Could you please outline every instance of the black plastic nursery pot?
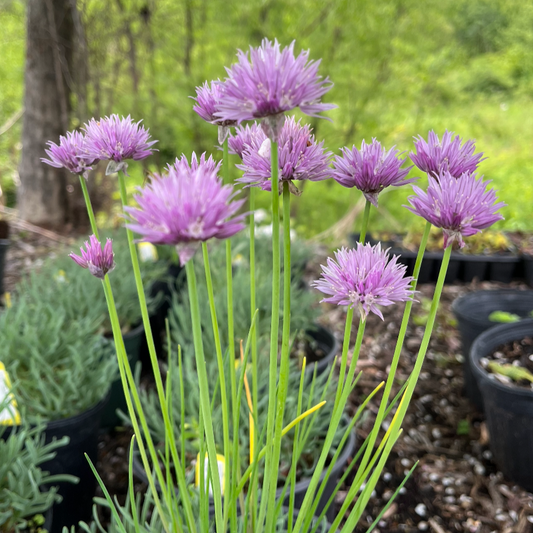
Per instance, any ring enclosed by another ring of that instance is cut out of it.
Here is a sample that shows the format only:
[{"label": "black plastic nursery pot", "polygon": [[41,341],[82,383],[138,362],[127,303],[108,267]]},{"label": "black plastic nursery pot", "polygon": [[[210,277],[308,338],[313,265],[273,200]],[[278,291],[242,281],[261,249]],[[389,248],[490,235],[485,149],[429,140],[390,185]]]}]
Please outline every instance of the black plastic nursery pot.
[{"label": "black plastic nursery pot", "polygon": [[[121,420],[117,413],[118,408],[123,412],[127,412],[127,407],[122,382],[120,377],[112,383],[109,395],[109,400],[102,413],[101,424],[101,428],[112,428],[121,424]],[[140,352],[141,346],[144,340],[144,327],[142,323],[131,330],[123,336],[125,348],[132,371],[134,371],[136,365],[140,358]]]},{"label": "black plastic nursery pot", "polygon": [[506,283],[510,283],[515,275],[515,271],[520,263],[520,259],[517,255],[505,254],[500,255],[487,256],[488,264],[488,274],[487,279],[491,281],[496,281]]},{"label": "black plastic nursery pot", "polygon": [[[337,461],[333,467],[315,512],[318,517],[325,507],[333,492],[342,474],[344,468],[348,462],[349,458],[353,457],[356,449],[356,437],[355,432],[351,432]],[[310,484],[310,479],[304,478],[297,482],[295,486],[295,500],[294,505],[296,510],[300,509]],[[144,468],[137,453],[133,460],[133,472],[142,482],[147,483],[148,481]],[[326,513],[327,520],[332,521],[336,515],[334,506],[332,504]],[[279,501],[283,492],[282,488],[277,488],[276,497]],[[210,515],[214,516],[215,512],[214,503],[210,501]],[[290,496],[287,494],[283,500],[284,505],[289,505]],[[324,480],[327,467],[321,475],[320,481]],[[157,481],[155,485],[159,486]]]},{"label": "black plastic nursery pot", "polygon": [[525,254],[522,257],[523,272],[524,280],[529,286],[533,286],[533,255]]},{"label": "black plastic nursery pot", "polygon": [[317,324],[307,330],[306,331],[306,335],[316,344],[318,349],[324,354],[319,360],[310,362],[309,359],[306,364],[306,376],[312,376],[316,368],[316,374],[317,376],[325,372],[329,372],[335,358],[339,352],[340,344],[331,331]]},{"label": "black plastic nursery pot", "polygon": [[0,298],[4,293],[4,273],[6,257],[8,249],[10,242],[8,239],[0,239]]},{"label": "black plastic nursery pot", "polygon": [[79,478],[79,484],[65,483],[58,483],[59,493],[64,500],[53,507],[54,518],[51,533],[61,533],[63,526],[77,525],[79,520],[88,521],[92,518],[92,507],[97,481],[84,454],[86,453],[95,465],[97,460],[98,438],[102,413],[109,399],[109,392],[101,401],[83,413],[65,419],[48,422],[45,431],[46,442],[68,436],[70,440],[68,444],[58,450],[55,458],[41,465],[42,469],[48,471],[52,474],[70,474]]},{"label": "black plastic nursery pot", "polygon": [[486,290],[471,292],[455,300],[452,305],[452,310],[456,316],[462,344],[462,352],[464,357],[463,370],[466,395],[479,410],[483,410],[483,401],[479,388],[474,379],[468,355],[475,339],[482,333],[488,329],[499,325],[488,318],[493,311],[505,311],[525,318],[533,309],[533,290],[518,290],[508,289],[506,290]]},{"label": "black plastic nursery pot", "polygon": [[475,255],[462,255],[460,258],[463,268],[462,279],[466,282],[472,282],[475,278],[479,281],[486,280],[489,267],[486,257]]},{"label": "black plastic nursery pot", "polygon": [[[443,256],[443,252],[430,252],[426,251],[423,258],[417,283],[433,283],[437,281],[442,263]],[[398,262],[407,266],[406,275],[413,275],[416,260],[418,253],[400,248],[393,248],[390,253],[399,256]],[[461,263],[458,254],[452,252],[445,279],[445,283],[450,284],[456,282],[460,277],[460,271]]]},{"label": "black plastic nursery pot", "polygon": [[495,462],[504,475],[529,491],[533,491],[533,391],[513,384],[503,384],[481,366],[480,360],[495,351],[500,345],[533,335],[533,320],[529,319],[518,322],[499,325],[484,332],[475,340],[470,353],[470,358],[473,374],[479,386],[483,399],[491,449]]}]

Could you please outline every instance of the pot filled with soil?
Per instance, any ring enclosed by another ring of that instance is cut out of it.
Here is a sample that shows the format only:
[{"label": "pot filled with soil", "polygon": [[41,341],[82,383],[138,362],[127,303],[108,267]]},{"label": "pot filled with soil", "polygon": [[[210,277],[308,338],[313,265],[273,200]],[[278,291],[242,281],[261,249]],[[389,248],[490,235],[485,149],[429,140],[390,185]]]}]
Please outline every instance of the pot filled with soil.
[{"label": "pot filled with soil", "polygon": [[50,442],[55,438],[69,437],[69,444],[58,450],[55,459],[48,458],[42,467],[53,475],[71,475],[79,478],[77,485],[59,483],[59,494],[64,500],[54,509],[54,531],[61,531],[62,527],[74,524],[79,520],[88,520],[91,512],[91,501],[96,489],[96,480],[88,464],[84,452],[96,461],[98,434],[102,411],[107,402],[107,397],[111,382],[117,377],[117,364],[112,344],[95,333],[91,320],[69,320],[62,309],[58,309],[41,300],[32,300],[27,294],[12,299],[12,306],[0,314],[0,344],[2,348],[2,361],[13,386],[12,392],[18,406],[22,423],[31,425],[42,424],[45,441]]},{"label": "pot filled with soil", "polygon": [[529,491],[533,491],[533,319],[528,319],[513,323],[499,325],[484,332],[475,340],[470,353],[470,357],[473,373],[482,394],[490,440],[490,447],[496,464],[506,476]]},{"label": "pot filled with soil", "polygon": [[499,324],[489,318],[495,311],[502,311],[516,315],[521,318],[528,317],[533,309],[533,290],[528,290],[505,289],[503,290],[486,290],[471,292],[455,300],[452,305],[452,309],[457,319],[457,326],[461,335],[462,351],[464,358],[463,369],[466,395],[478,409],[483,410],[483,403],[480,391],[474,379],[468,355],[471,347],[475,339],[486,330]]}]

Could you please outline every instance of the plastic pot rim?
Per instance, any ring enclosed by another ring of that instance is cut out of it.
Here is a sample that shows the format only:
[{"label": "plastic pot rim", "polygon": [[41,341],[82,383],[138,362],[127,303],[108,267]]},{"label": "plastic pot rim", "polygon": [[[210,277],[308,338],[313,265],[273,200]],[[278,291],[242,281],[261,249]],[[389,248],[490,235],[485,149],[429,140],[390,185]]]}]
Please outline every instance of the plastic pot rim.
[{"label": "plastic pot rim", "polygon": [[493,300],[498,297],[508,297],[517,295],[525,301],[529,295],[532,303],[531,309],[533,312],[533,290],[529,289],[501,289],[491,290],[484,289],[467,293],[455,299],[452,303],[451,307],[452,311],[458,319],[468,321],[480,326],[484,326],[488,324],[496,326],[501,325],[496,322],[491,322],[488,317],[484,318],[477,317],[465,312],[473,307],[478,307],[488,299]]},{"label": "plastic pot rim", "polygon": [[[529,390],[512,384],[505,384],[495,378],[490,378],[491,373],[484,369],[480,363],[480,359],[488,355],[499,346],[504,343],[522,339],[528,336],[533,336],[533,319],[526,319],[513,323],[501,324],[485,331],[477,337],[472,346],[468,356],[470,360],[474,375],[480,386],[479,377],[484,378],[490,381],[491,385],[498,390],[533,400],[533,390]],[[497,336],[501,333],[508,333],[502,337]],[[529,328],[530,333],[526,332]]]},{"label": "plastic pot rim", "polygon": [[75,415],[69,417],[53,420],[46,422],[46,429],[55,429],[71,423],[75,423],[83,421],[84,419],[92,417],[98,410],[103,409],[107,403],[109,399],[110,395],[110,387],[108,387],[104,396],[96,403],[84,411]]}]

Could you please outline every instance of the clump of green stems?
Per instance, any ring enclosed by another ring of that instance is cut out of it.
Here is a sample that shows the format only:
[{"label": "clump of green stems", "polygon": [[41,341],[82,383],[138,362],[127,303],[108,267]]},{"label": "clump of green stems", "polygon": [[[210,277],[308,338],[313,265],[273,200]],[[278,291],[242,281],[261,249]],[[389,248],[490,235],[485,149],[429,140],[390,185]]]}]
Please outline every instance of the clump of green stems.
[{"label": "clump of green stems", "polygon": [[[286,479],[295,445],[298,451],[297,472],[297,480],[310,477],[314,471],[323,440],[328,428],[332,410],[334,393],[337,384],[332,372],[306,378],[302,393],[299,395],[300,373],[292,373],[289,379],[289,392],[286,399],[284,427],[301,414],[302,404],[305,411],[326,400],[325,405],[311,416],[302,421],[299,435],[294,429],[287,433],[282,441],[281,458],[281,474],[279,482],[282,486]],[[180,367],[173,358],[168,374],[173,378],[171,415],[176,422],[174,426],[175,440],[185,452],[182,456],[182,465],[193,481],[193,466],[200,451],[202,439],[202,430],[199,419],[200,397],[196,368],[192,357],[185,357]],[[141,391],[141,399],[151,432],[155,442],[165,443],[165,428],[156,393],[152,391]],[[215,364],[210,364],[206,367],[210,390],[214,391],[212,399],[212,415],[215,439],[217,443],[223,443],[223,417],[218,369]],[[249,407],[246,398],[242,395],[240,407],[239,434],[239,460],[242,465],[248,465],[250,449],[250,436],[248,424]],[[260,434],[265,426],[268,410],[268,397],[264,395],[259,398],[254,424]],[[268,379],[267,365],[263,365],[258,374],[259,379],[258,386],[260,391],[267,391]],[[348,423],[345,419],[339,427],[332,447],[331,454],[335,453]],[[225,364],[226,373],[230,372],[229,363],[226,357]],[[237,380],[242,372],[242,366],[237,369]],[[226,384],[226,394],[230,396],[229,384]],[[222,450],[218,444],[217,451],[222,454]]]},{"label": "clump of green stems", "polygon": [[[232,243],[233,271],[233,299],[234,343],[246,339],[251,323],[249,244],[249,240],[236,235],[237,244]],[[259,262],[256,267],[257,281],[255,287],[257,304],[256,331],[261,354],[258,364],[265,365],[268,373],[269,333],[270,335],[272,273],[271,266],[267,261]],[[225,273],[226,267],[225,249],[222,243],[214,243],[209,253],[215,305],[221,344],[224,351],[229,347],[228,328],[227,290]],[[302,284],[300,271],[293,269],[293,278],[291,282],[292,307],[291,312],[291,331],[294,333],[312,329],[319,316],[318,297]],[[186,286],[173,294],[172,307],[169,316],[172,338],[174,346],[180,345],[185,356],[193,357],[194,345],[190,307]],[[201,306],[200,311],[205,357],[214,361],[216,352],[215,339],[211,325],[211,312],[209,306]],[[204,267],[201,260],[194,260],[195,270],[198,279],[197,286],[199,301],[208,301],[208,289],[203,272]],[[263,245],[256,247],[258,257],[267,256],[267,245],[264,238],[259,240]],[[300,265],[305,264],[306,255],[301,254]]]},{"label": "clump of green stems", "polygon": [[[165,531],[207,532],[212,526],[217,533],[240,530],[238,515],[243,519],[243,531],[275,531],[282,505],[277,495],[282,443],[288,430],[295,426],[295,445],[287,481],[287,492],[290,501],[286,529],[289,533],[312,532],[319,528],[313,516],[338,454],[353,426],[373,396],[383,389],[372,431],[363,443],[348,469],[354,480],[330,529],[336,531],[345,518],[341,533],[353,532],[369,500],[393,446],[401,434],[401,426],[426,354],[450,257],[451,246],[445,250],[441,268],[420,349],[412,372],[402,391],[391,401],[390,394],[413,303],[407,302],[387,382],[376,388],[362,403],[342,437],[337,451],[331,459],[331,451],[349,398],[357,383],[356,367],[365,329],[365,319],[359,319],[353,353],[348,357],[354,310],[348,309],[338,379],[326,435],[305,497],[297,517],[293,522],[297,445],[302,434],[301,422],[307,415],[302,397],[306,382],[303,371],[300,380],[297,411],[301,415],[286,427],[286,404],[290,384],[291,296],[290,194],[286,182],[282,186],[283,240],[280,239],[280,198],[278,194],[278,143],[271,142],[272,283],[269,369],[267,392],[260,391],[258,385],[257,310],[263,304],[256,299],[256,271],[253,223],[250,230],[251,326],[244,344],[242,366],[251,365],[250,414],[247,427],[252,428],[255,414],[259,412],[259,394],[268,397],[266,422],[261,430],[249,435],[253,446],[252,460],[242,465],[240,447],[241,400],[244,394],[244,373],[233,372],[231,364],[225,368],[212,280],[208,247],[203,242],[202,249],[215,346],[216,364],[221,384],[229,381],[229,399],[225,387],[221,387],[222,425],[222,443],[215,438],[214,420],[212,408],[215,391],[210,385],[207,368],[204,346],[196,270],[193,261],[186,263],[186,269],[200,403],[198,418],[200,457],[208,456],[208,477],[199,476],[199,515],[194,512],[190,487],[186,474],[184,440],[177,442],[174,427],[176,413],[172,412],[174,389],[172,375],[163,382],[155,352],[133,235],[127,230],[133,267],[155,380],[157,395],[164,425],[164,444],[156,448],[130,367],[124,349],[119,322],[115,307],[110,277],[106,276],[103,282],[108,303],[123,384],[128,393],[126,399],[142,463],[146,472],[155,507]],[[228,361],[235,361],[233,279],[231,240],[226,240],[226,266],[228,329]],[[430,227],[428,223],[425,230],[415,267],[412,288],[414,292]],[[365,238],[371,206],[367,201],[361,229],[361,243]],[[225,481],[220,481],[217,453],[221,449],[225,459]],[[119,171],[118,178],[123,206],[128,202],[123,174]],[[118,526],[123,523],[112,499],[107,497]],[[392,422],[382,435],[382,421],[391,413]],[[212,497],[214,504],[214,524],[210,525],[209,506]],[[227,176],[227,140],[224,147],[224,176]],[[93,231],[98,238],[98,229],[92,216]],[[283,243],[283,268],[281,268],[281,243]],[[182,356],[178,346],[178,366]],[[281,321],[281,358],[279,355]],[[336,486],[337,491],[348,473]],[[323,408],[319,403],[312,410]],[[131,495],[131,505],[134,510],[134,499]]]}]

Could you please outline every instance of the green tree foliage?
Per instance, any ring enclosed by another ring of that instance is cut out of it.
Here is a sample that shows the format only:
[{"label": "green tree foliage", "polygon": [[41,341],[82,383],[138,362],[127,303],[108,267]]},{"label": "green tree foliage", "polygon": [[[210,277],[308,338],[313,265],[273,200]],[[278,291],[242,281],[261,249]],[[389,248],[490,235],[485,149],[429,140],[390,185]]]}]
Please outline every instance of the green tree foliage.
[{"label": "green tree foliage", "polygon": [[[335,153],[343,145],[357,145],[376,136],[387,147],[395,145],[406,151],[412,150],[412,136],[451,129],[466,138],[476,137],[479,149],[489,156],[479,170],[501,190],[501,196],[509,205],[504,212],[506,220],[500,227],[533,230],[529,209],[533,198],[531,139],[533,108],[531,93],[533,82],[533,5],[519,0],[428,0],[422,3],[411,0],[255,0],[248,2],[213,0],[82,0],[77,3],[83,18],[89,61],[79,54],[79,69],[87,68],[89,79],[85,92],[80,76],[75,77],[74,127],[84,121],[86,114],[98,116],[116,112],[142,118],[159,141],[159,152],[145,164],[159,170],[179,154],[214,150],[217,131],[194,114],[190,98],[196,86],[207,80],[225,77],[224,65],[233,63],[236,49],[259,44],[263,37],[276,38],[284,45],[296,39],[296,49],[309,48],[313,59],[322,58],[321,74],[330,76],[335,85],[325,99],[340,106],[328,114],[332,121],[310,119],[317,135]],[[4,1],[0,17],[4,29],[0,49],[3,58],[0,73],[6,72],[10,90],[0,93],[0,126],[20,107],[22,87],[23,0]],[[353,206],[358,197],[329,182],[307,184],[304,195],[295,204],[296,228],[309,237],[329,227]],[[409,192],[406,188],[383,196],[384,215],[374,215],[373,228],[395,228],[411,219],[401,206]],[[0,178],[3,182],[17,155],[18,126],[11,129],[9,135],[0,136]],[[141,168],[131,170],[136,183],[143,181]]]}]

